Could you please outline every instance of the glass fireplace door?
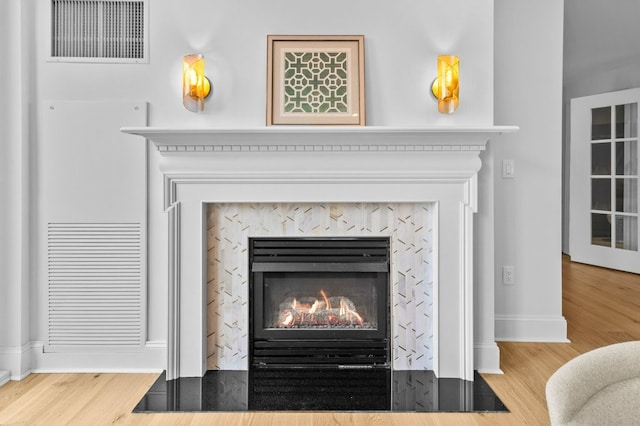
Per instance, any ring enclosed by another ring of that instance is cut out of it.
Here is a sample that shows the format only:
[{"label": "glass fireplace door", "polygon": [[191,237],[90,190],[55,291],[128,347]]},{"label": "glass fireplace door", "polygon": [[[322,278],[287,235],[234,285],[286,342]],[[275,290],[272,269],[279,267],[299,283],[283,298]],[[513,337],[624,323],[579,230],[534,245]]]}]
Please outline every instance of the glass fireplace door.
[{"label": "glass fireplace door", "polygon": [[[262,309],[258,309],[256,316],[261,314],[261,318],[256,318],[257,324],[263,331],[276,332],[282,336],[306,334],[310,339],[319,336],[327,337],[336,335],[343,331],[353,331],[352,335],[357,336],[359,331],[367,331],[366,335],[373,336],[379,331],[383,332],[384,319],[379,317],[384,314],[386,301],[383,296],[378,294],[382,279],[377,272],[273,272],[263,274],[262,295]],[[256,335],[264,334],[256,329]]]}]

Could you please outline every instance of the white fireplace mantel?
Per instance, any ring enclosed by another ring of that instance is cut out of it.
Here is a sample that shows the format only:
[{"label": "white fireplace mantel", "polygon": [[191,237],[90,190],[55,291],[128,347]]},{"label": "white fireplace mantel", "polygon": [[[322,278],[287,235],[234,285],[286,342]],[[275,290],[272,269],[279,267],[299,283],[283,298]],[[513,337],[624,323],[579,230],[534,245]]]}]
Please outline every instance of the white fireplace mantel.
[{"label": "white fireplace mantel", "polygon": [[163,176],[164,206],[168,214],[168,254],[169,317],[167,378],[202,376],[206,370],[206,329],[205,310],[206,263],[203,252],[205,233],[203,211],[207,203],[275,203],[370,202],[435,203],[436,208],[433,327],[434,372],[440,377],[452,377],[473,380],[473,214],[477,209],[477,174],[481,166],[480,155],[489,140],[501,134],[518,131],[517,126],[395,128],[391,127],[274,126],[253,129],[130,127],[121,128],[123,132],[144,137],[157,147],[159,158],[158,165]]},{"label": "white fireplace mantel", "polygon": [[256,128],[176,128],[154,127],[124,127],[120,130],[126,133],[142,136],[152,141],[160,152],[229,151],[362,151],[447,151],[484,150],[488,141],[498,135],[518,131],[518,126],[492,126],[478,127],[466,126],[396,127],[374,126],[272,126]]}]

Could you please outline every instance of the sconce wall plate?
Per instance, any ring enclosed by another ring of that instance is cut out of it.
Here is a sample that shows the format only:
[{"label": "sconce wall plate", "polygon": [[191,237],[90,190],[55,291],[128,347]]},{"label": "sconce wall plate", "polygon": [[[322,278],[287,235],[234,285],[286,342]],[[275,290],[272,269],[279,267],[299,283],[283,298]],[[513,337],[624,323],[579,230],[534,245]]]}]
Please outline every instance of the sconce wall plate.
[{"label": "sconce wall plate", "polygon": [[183,61],[183,104],[185,108],[192,112],[200,112],[204,110],[204,102],[211,92],[211,85],[210,81],[205,75],[205,62],[203,54],[193,54],[184,56]]},{"label": "sconce wall plate", "polygon": [[431,90],[433,95],[438,100],[438,112],[448,114],[453,113],[457,108],[459,104],[459,57],[451,55],[438,55],[437,71],[438,73],[432,84]]}]

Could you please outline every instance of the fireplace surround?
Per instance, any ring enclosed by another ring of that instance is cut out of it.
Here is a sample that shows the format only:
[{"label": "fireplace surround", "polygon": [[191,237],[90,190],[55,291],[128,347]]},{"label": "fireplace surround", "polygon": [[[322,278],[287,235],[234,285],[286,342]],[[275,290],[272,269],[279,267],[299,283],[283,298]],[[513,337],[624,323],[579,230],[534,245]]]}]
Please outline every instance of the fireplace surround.
[{"label": "fireplace surround", "polygon": [[182,377],[202,377],[206,371],[205,220],[206,205],[213,203],[259,203],[263,202],[316,203],[326,202],[339,203],[371,202],[434,203],[434,243],[433,370],[436,376],[473,380],[473,214],[477,207],[477,174],[481,164],[479,155],[491,137],[518,129],[510,126],[490,127],[365,128],[300,127],[245,129],[122,128],[124,132],[142,136],[152,141],[158,150],[155,158],[164,178],[162,193],[167,214],[168,284],[168,349],[167,380]]},{"label": "fireplace surround", "polygon": [[251,237],[276,237],[301,238],[314,237],[389,238],[391,247],[390,276],[389,287],[393,322],[390,329],[392,360],[395,369],[432,369],[433,353],[433,316],[434,214],[436,210],[434,203],[282,203],[264,202],[260,203],[212,203],[207,206],[207,370],[246,370],[249,351],[247,337],[250,298],[247,287],[250,277],[247,257],[250,247],[248,243]]}]

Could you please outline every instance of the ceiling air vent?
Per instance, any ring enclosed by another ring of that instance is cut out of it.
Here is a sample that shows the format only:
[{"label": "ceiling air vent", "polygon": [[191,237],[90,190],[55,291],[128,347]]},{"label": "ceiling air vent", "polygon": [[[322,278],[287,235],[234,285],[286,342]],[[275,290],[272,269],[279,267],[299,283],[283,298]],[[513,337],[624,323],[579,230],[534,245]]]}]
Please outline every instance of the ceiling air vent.
[{"label": "ceiling air vent", "polygon": [[84,62],[111,62],[126,63],[147,62],[147,27],[145,23],[147,14],[147,0],[138,1],[128,0],[107,1],[99,0],[51,0],[51,59],[55,61]]}]

